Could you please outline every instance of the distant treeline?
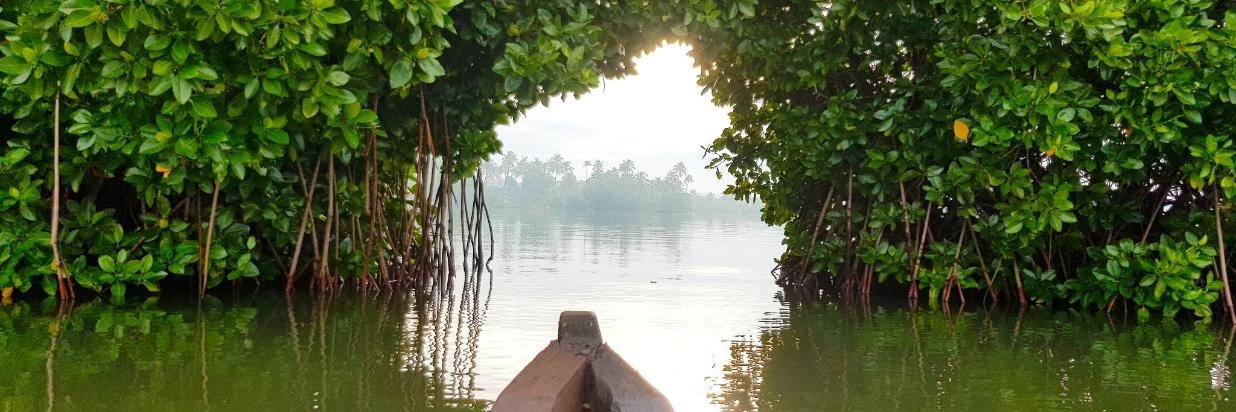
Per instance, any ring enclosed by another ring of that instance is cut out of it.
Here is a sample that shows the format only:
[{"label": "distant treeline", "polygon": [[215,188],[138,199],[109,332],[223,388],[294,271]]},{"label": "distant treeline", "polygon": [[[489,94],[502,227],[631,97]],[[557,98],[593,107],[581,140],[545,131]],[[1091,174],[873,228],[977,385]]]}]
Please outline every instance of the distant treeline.
[{"label": "distant treeline", "polygon": [[581,179],[571,162],[556,154],[547,160],[523,158],[511,151],[497,160],[484,163],[482,169],[486,185],[487,200],[492,207],[505,208],[556,209],[625,212],[706,213],[758,213],[760,204],[743,202],[711,193],[701,194],[688,188],[694,180],[683,163],[679,162],[661,177],[654,177],[637,169],[633,160],[626,160],[611,168],[600,160],[584,162],[585,169]]}]

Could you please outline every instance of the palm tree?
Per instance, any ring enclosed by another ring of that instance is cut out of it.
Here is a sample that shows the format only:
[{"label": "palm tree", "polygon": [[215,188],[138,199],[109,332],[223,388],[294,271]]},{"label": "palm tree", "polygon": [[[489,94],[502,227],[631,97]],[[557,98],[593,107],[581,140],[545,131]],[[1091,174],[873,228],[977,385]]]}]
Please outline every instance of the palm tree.
[{"label": "palm tree", "polygon": [[693,178],[689,173],[687,168],[683,162],[678,162],[670,171],[667,177],[677,182],[682,189],[686,191],[689,184],[693,182]]},{"label": "palm tree", "polygon": [[571,164],[567,161],[559,154],[555,154],[547,161],[548,172],[557,180],[559,180],[567,174],[573,172]]},{"label": "palm tree", "polygon": [[486,161],[482,163],[480,172],[486,185],[493,185],[503,180],[500,169],[493,161]]},{"label": "palm tree", "polygon": [[591,172],[588,179],[592,179],[598,177],[604,173],[604,165],[603,161],[599,160],[589,162],[585,161],[585,166],[591,168]]},{"label": "palm tree", "polygon": [[634,174],[636,169],[633,160],[628,159],[621,162],[618,168],[619,174],[623,176],[630,176]]},{"label": "palm tree", "polygon": [[504,181],[509,177],[512,177],[518,165],[519,160],[515,152],[509,150],[503,157],[503,159],[499,167],[499,173],[501,173]]}]

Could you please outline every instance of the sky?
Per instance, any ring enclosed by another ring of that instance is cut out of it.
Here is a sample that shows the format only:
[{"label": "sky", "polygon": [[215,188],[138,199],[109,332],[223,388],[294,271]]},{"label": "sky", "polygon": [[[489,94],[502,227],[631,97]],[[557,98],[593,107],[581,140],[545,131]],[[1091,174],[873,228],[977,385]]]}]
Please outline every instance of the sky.
[{"label": "sky", "polygon": [[656,177],[663,176],[677,162],[684,161],[695,181],[689,188],[702,193],[720,193],[725,186],[706,165],[708,161],[701,146],[711,144],[728,124],[727,109],[712,104],[710,95],[701,95],[703,89],[696,84],[698,71],[686,45],[668,44],[635,60],[637,74],[620,79],[603,80],[600,87],[578,99],[552,100],[549,106],[533,108],[517,122],[497,129],[498,136],[503,142],[504,152],[513,151],[521,157],[546,159],[558,153],[573,162],[577,174],[583,179],[584,161],[600,159],[610,168],[625,159],[633,159],[638,169]]}]

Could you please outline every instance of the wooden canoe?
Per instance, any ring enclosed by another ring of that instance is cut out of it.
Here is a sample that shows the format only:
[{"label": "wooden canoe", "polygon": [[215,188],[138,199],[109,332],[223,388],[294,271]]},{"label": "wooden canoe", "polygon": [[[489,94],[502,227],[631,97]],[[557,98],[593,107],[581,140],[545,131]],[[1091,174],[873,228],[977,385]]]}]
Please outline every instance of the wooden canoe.
[{"label": "wooden canoe", "polygon": [[492,408],[493,412],[573,412],[584,411],[607,412],[660,412],[673,410],[668,400],[645,380],[613,350],[602,341],[596,316],[593,312],[565,311],[560,314],[558,329],[558,339],[550,342],[508,385],[500,394]]}]

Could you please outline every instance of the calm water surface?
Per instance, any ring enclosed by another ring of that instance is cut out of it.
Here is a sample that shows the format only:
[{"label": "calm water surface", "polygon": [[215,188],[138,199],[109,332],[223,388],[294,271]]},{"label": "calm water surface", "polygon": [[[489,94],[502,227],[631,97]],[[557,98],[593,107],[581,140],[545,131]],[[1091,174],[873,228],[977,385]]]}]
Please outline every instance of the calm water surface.
[{"label": "calm water surface", "polygon": [[933,410],[938,409],[1047,410],[1236,410],[1231,398],[1231,331],[1159,322],[1140,324],[1086,314],[1001,310],[908,311],[897,305],[791,304],[782,299],[768,272],[781,249],[779,229],[766,227],[753,217],[688,216],[566,215],[546,213],[495,214],[496,255],[492,288],[487,277],[478,291],[462,290],[447,301],[418,302],[400,297],[315,299],[260,292],[214,297],[201,307],[169,297],[117,307],[101,302],[83,304],[66,315],[32,301],[0,307],[0,411],[63,410],[482,410],[533,355],[554,337],[557,313],[569,309],[597,310],[605,339],[681,410]]}]

